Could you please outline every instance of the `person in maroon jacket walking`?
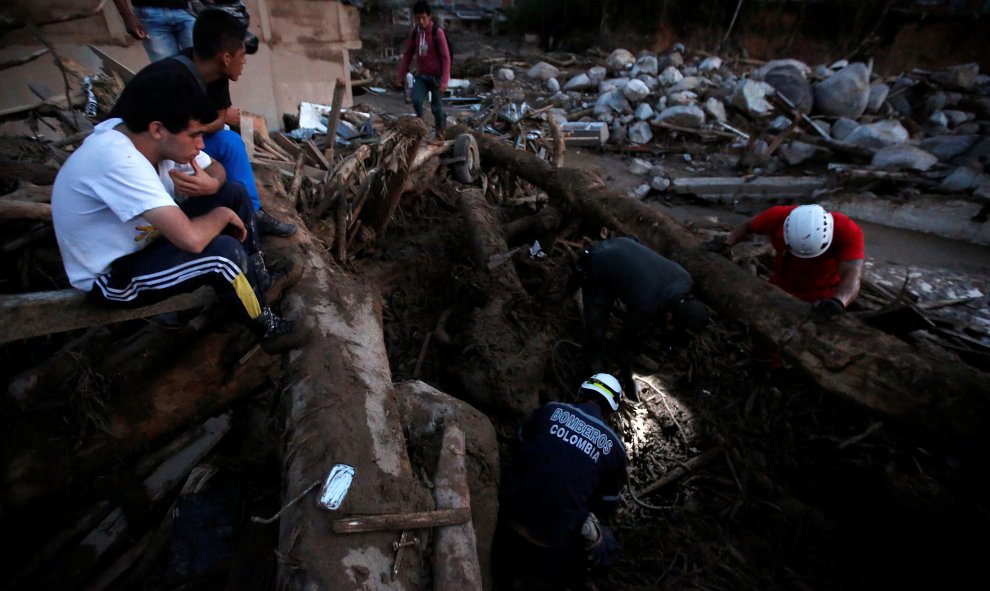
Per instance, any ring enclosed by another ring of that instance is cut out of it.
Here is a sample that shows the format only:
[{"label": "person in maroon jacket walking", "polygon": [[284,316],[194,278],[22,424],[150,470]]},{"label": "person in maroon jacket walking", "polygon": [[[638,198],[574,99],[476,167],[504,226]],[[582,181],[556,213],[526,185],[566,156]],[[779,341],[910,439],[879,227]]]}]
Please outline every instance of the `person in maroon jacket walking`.
[{"label": "person in maroon jacket walking", "polygon": [[416,26],[406,40],[403,54],[396,79],[396,85],[405,86],[406,76],[415,54],[418,73],[414,75],[414,83],[411,95],[411,100],[418,117],[423,118],[423,102],[428,92],[431,96],[431,110],[433,114],[437,135],[441,134],[445,126],[445,116],[441,100],[449,82],[451,58],[449,48],[444,30],[433,22],[429,5],[424,0],[415,3],[412,9]]}]

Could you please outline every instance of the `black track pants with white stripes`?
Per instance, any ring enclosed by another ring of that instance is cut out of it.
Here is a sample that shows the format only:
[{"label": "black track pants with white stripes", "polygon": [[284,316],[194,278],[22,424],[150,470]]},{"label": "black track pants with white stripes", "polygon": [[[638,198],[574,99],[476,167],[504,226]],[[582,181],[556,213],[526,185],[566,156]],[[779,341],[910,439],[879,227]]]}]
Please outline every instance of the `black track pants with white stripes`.
[{"label": "black track pants with white stripes", "polygon": [[223,304],[240,320],[256,319],[266,305],[263,293],[256,289],[257,282],[252,265],[248,264],[248,256],[257,250],[257,236],[252,205],[243,187],[236,183],[226,183],[215,196],[188,198],[180,207],[192,218],[221,206],[230,207],[244,222],[249,235],[243,244],[231,236],[221,234],[215,238],[199,253],[188,252],[177,247],[163,237],[159,237],[145,248],[114,261],[109,272],[98,277],[88,297],[100,305],[130,307],[150,305],[172,296],[193,291],[204,285],[212,286]]}]

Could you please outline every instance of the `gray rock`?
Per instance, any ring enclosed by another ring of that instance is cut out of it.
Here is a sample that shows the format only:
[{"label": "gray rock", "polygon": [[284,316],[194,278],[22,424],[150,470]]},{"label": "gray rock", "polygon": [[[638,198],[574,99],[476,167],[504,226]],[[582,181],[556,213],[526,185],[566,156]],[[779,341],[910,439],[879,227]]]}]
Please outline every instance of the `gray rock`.
[{"label": "gray rock", "polygon": [[845,141],[846,137],[859,126],[859,123],[854,120],[844,117],[839,117],[832,126],[831,133],[833,138],[840,141]]},{"label": "gray rock", "polygon": [[786,163],[792,166],[796,166],[805,162],[812,161],[826,161],[831,155],[831,151],[823,147],[799,141],[791,141],[783,145],[780,149],[779,154]]},{"label": "gray rock", "polygon": [[673,66],[669,66],[662,72],[658,78],[659,83],[663,86],[671,86],[683,79],[683,76],[677,68]]},{"label": "gray rock", "polygon": [[560,107],[565,107],[570,106],[573,102],[572,97],[562,91],[558,91],[548,99],[553,105]]},{"label": "gray rock", "polygon": [[595,66],[590,68],[588,72],[588,76],[593,85],[596,86],[600,84],[607,76],[607,69],[601,66]]},{"label": "gray rock", "polygon": [[653,140],[653,135],[652,130],[648,121],[637,121],[628,127],[628,135],[630,143],[641,144],[646,144]]},{"label": "gray rock", "polygon": [[984,174],[978,172],[968,167],[962,166],[956,168],[953,172],[943,179],[939,185],[939,189],[950,192],[966,192],[971,191],[981,186],[985,186],[990,185],[990,177]]},{"label": "gray rock", "polygon": [[720,69],[722,65],[722,60],[718,57],[713,56],[705,59],[701,63],[698,67],[698,70],[702,72],[712,72],[716,71]]},{"label": "gray rock", "polygon": [[527,76],[531,79],[539,79],[543,81],[559,76],[560,72],[558,68],[548,63],[540,61],[536,64],[527,72]]},{"label": "gray rock", "polygon": [[952,88],[968,91],[972,90],[976,85],[979,74],[979,64],[975,63],[970,63],[953,66],[938,72],[933,73],[930,78],[940,84]]},{"label": "gray rock", "polygon": [[656,75],[658,71],[658,58],[654,55],[643,55],[636,60],[635,64],[639,71],[641,73],[649,75]]},{"label": "gray rock", "polygon": [[949,119],[945,112],[940,110],[941,111],[936,111],[930,115],[928,119],[928,123],[938,128],[947,129],[949,125]]},{"label": "gray rock", "polygon": [[909,100],[903,93],[892,95],[888,95],[887,101],[898,115],[905,117],[912,117],[912,107]]},{"label": "gray rock", "polygon": [[937,158],[924,150],[908,144],[900,144],[886,147],[877,151],[871,162],[872,167],[884,170],[905,170],[926,171],[938,162]]},{"label": "gray rock", "polygon": [[827,66],[819,64],[814,67],[811,72],[810,76],[816,79],[821,80],[827,78],[833,74],[832,70],[830,70]]},{"label": "gray rock", "polygon": [[580,91],[589,90],[598,85],[594,83],[586,73],[580,73],[570,79],[564,86],[564,91]]},{"label": "gray rock", "polygon": [[[966,151],[952,159],[952,163],[961,166],[968,166],[973,168],[985,170],[990,160],[990,137],[983,136]],[[939,156],[939,160],[943,159]]]},{"label": "gray rock", "polygon": [[686,76],[677,82],[668,89],[668,93],[678,92],[690,90],[692,91],[698,89],[703,85],[704,81],[703,79],[695,76]]},{"label": "gray rock", "polygon": [[623,95],[629,100],[635,103],[643,100],[647,96],[649,95],[649,88],[641,80],[635,79],[630,81],[623,87]]},{"label": "gray rock", "polygon": [[655,109],[658,112],[664,110],[668,105],[668,98],[665,96],[661,96],[658,100]]},{"label": "gray rock", "polygon": [[599,92],[602,93],[614,90],[621,91],[629,81],[629,78],[621,77],[623,78],[610,78],[602,81],[599,85]]},{"label": "gray rock", "polygon": [[948,95],[943,91],[936,91],[926,96],[922,105],[922,112],[930,115],[947,107],[948,105]]},{"label": "gray rock", "polygon": [[615,119],[609,129],[609,143],[622,144],[626,142],[628,134],[626,126],[621,123],[622,122]]},{"label": "gray rock", "polygon": [[633,198],[641,199],[645,198],[649,193],[651,189],[650,184],[641,184],[633,190],[630,194]]},{"label": "gray rock", "polygon": [[636,108],[634,114],[637,119],[644,121],[649,120],[653,116],[654,112],[652,108],[649,104],[644,102],[639,104]]},{"label": "gray rock", "polygon": [[773,112],[773,106],[767,101],[766,97],[774,92],[774,88],[764,82],[744,79],[737,86],[731,100],[731,104],[747,115],[753,118],[765,117]]},{"label": "gray rock", "polygon": [[727,122],[727,117],[726,110],[723,103],[714,97],[709,97],[704,104],[704,109],[706,113],[715,119],[722,122]]},{"label": "gray rock", "polygon": [[694,92],[688,91],[683,91],[670,94],[667,95],[668,101],[668,105],[675,106],[693,105],[697,103],[699,97]]},{"label": "gray rock", "polygon": [[816,110],[825,115],[857,118],[865,112],[869,98],[869,84],[870,72],[866,65],[858,62],[846,67],[814,86],[814,105]]},{"label": "gray rock", "polygon": [[769,156],[769,145],[763,139],[758,139],[753,142],[747,144],[745,149],[741,155],[739,165],[745,167],[750,168],[762,166],[766,163]]},{"label": "gray rock", "polygon": [[656,176],[666,177],[667,173],[666,169],[660,164],[655,164],[651,169],[649,173],[651,177],[658,177]]},{"label": "gray rock", "polygon": [[[959,135],[982,135],[982,130],[980,122],[974,121],[969,121],[960,125],[953,130],[953,133]],[[990,135],[990,134],[983,134],[986,135]]]},{"label": "gray rock", "polygon": [[890,88],[886,84],[880,83],[875,83],[870,85],[869,95],[867,107],[867,111],[874,113],[878,112],[889,94]]},{"label": "gray rock", "polygon": [[599,96],[594,109],[596,115],[605,113],[618,114],[623,114],[629,112],[631,108],[628,102],[619,90],[613,90]]},{"label": "gray rock", "polygon": [[698,128],[705,124],[705,114],[699,107],[692,105],[687,106],[673,106],[665,109],[659,113],[656,120],[660,122],[663,122],[684,127]]},{"label": "gray rock", "polygon": [[509,68],[499,68],[496,74],[496,78],[501,81],[513,81],[515,76],[513,70]]},{"label": "gray rock", "polygon": [[948,109],[943,111],[947,118],[951,127],[956,127],[965,123],[973,118],[972,114],[963,111],[952,109]]},{"label": "gray rock", "polygon": [[652,176],[650,183],[651,188],[657,191],[662,192],[666,191],[670,188],[671,184],[670,180],[662,176]]},{"label": "gray rock", "polygon": [[630,52],[624,49],[615,49],[605,61],[605,65],[608,70],[614,72],[620,72],[632,66],[636,60],[635,56]]},{"label": "gray rock", "polygon": [[945,162],[950,160],[962,154],[974,146],[978,140],[978,136],[972,135],[940,135],[927,138],[920,142],[920,148],[936,156],[940,161]]},{"label": "gray rock", "polygon": [[560,84],[556,78],[549,78],[545,83],[546,88],[549,92],[556,93],[560,91]]},{"label": "gray rock", "polygon": [[768,126],[771,130],[779,132],[784,130],[789,127],[792,123],[791,119],[783,115],[779,115],[770,122]]},{"label": "gray rock", "polygon": [[640,158],[633,158],[628,167],[628,172],[638,176],[646,175],[651,170],[653,166],[650,162]]},{"label": "gray rock", "polygon": [[763,80],[768,72],[781,67],[791,67],[796,69],[806,78],[811,72],[811,68],[802,61],[794,59],[777,59],[768,62],[753,72],[752,77],[759,80]]},{"label": "gray rock", "polygon": [[900,122],[896,120],[884,120],[873,123],[860,125],[845,137],[844,141],[850,144],[867,148],[878,149],[902,143],[908,140],[909,134]]},{"label": "gray rock", "polygon": [[792,102],[801,113],[810,113],[814,103],[814,94],[810,83],[799,69],[790,65],[783,65],[766,72],[763,79]]},{"label": "gray rock", "polygon": [[836,71],[840,70],[848,66],[849,64],[848,60],[843,59],[835,62],[830,65],[829,69]]},{"label": "gray rock", "polygon": [[659,87],[659,82],[656,77],[648,75],[640,75],[638,79],[642,81],[646,85],[648,89],[652,92],[656,91]]}]

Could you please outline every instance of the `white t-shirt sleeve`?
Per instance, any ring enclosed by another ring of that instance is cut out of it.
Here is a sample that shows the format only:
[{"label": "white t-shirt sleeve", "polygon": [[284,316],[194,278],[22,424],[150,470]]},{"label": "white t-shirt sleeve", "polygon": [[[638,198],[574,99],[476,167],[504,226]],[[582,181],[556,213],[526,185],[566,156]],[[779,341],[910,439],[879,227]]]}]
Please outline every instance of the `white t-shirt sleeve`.
[{"label": "white t-shirt sleeve", "polygon": [[123,157],[94,184],[94,190],[104,203],[110,208],[120,221],[125,222],[141,215],[148,210],[163,206],[176,206],[175,201],[167,191],[147,160],[138,154],[128,154]]}]

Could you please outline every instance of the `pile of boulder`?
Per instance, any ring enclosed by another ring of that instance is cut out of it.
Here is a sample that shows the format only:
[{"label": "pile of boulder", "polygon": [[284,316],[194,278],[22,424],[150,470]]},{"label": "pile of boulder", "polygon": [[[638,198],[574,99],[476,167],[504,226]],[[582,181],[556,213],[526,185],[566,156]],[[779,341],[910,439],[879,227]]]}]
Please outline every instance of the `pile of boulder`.
[{"label": "pile of boulder", "polygon": [[[608,126],[608,143],[633,146],[656,143],[673,133],[715,134],[734,139],[741,152],[739,164],[770,169],[845,158],[877,170],[926,175],[927,185],[939,192],[965,193],[990,200],[990,76],[980,73],[978,63],[963,64],[937,71],[914,70],[892,77],[877,76],[870,63],[839,61],[829,65],[810,66],[796,59],[779,59],[739,73],[720,57],[709,55],[688,56],[680,43],[665,55],[616,49],[600,65],[569,72],[541,60],[526,71],[526,81],[541,92],[539,100],[555,106],[549,113],[560,121],[601,122]],[[651,189],[665,191],[664,180],[654,175]],[[510,68],[497,71],[497,80],[513,79]]]}]

